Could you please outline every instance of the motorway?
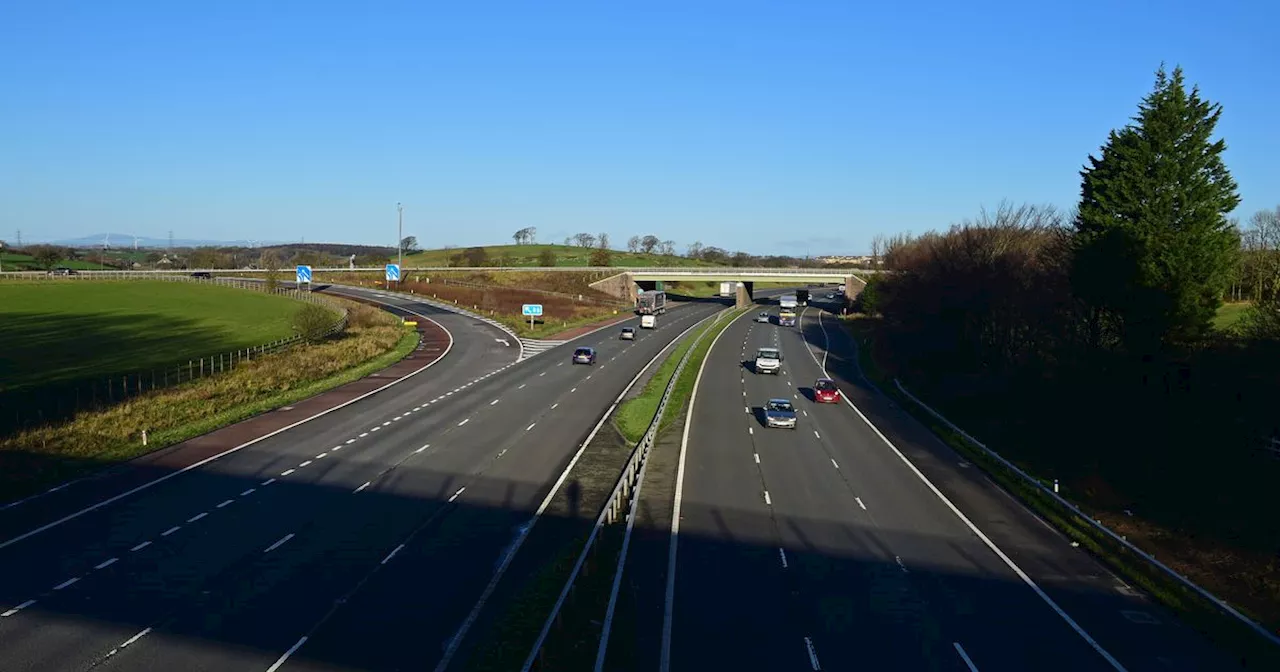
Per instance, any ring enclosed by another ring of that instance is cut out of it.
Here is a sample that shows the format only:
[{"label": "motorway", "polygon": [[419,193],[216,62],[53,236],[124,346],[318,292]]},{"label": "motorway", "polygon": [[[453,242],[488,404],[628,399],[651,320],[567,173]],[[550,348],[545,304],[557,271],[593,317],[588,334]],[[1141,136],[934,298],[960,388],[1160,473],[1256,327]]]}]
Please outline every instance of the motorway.
[{"label": "motorway", "polygon": [[[408,300],[380,299],[437,320],[452,335],[452,348],[444,360],[393,387],[93,510],[22,505],[0,512],[0,670],[360,670],[429,669],[437,664],[494,574],[496,565],[611,402],[646,363],[680,332],[723,307],[712,303],[686,304],[659,318],[659,330],[639,330],[635,342],[617,340],[617,324],[520,363],[507,334],[479,321]],[[570,365],[569,352],[577,345],[593,345],[600,356],[594,367]]]},{"label": "motorway", "polygon": [[[1115,577],[1005,494],[857,375],[852,341],[833,319],[812,306],[803,311],[798,329],[753,323],[748,316],[733,322],[713,347],[700,380],[685,450],[673,590],[668,596],[669,670],[744,669],[795,670],[1237,670],[1205,640]],[[765,429],[760,408],[772,396],[793,399],[799,414],[797,429]],[[810,387],[823,373],[823,364],[867,420],[847,404],[814,404]],[[781,347],[784,358],[782,375],[755,375],[743,364],[765,345]]]}]

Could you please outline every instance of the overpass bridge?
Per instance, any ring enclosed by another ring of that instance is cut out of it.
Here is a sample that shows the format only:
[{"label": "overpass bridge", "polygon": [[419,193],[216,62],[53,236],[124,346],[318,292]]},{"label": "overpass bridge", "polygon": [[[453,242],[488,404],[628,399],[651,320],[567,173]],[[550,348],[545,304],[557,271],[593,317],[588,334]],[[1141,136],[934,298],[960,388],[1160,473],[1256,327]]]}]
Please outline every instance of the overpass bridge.
[{"label": "overpass bridge", "polygon": [[[852,269],[747,267],[499,267],[492,266],[470,267],[411,266],[406,264],[402,271],[404,277],[419,273],[440,272],[565,272],[616,273],[592,283],[594,287],[625,301],[633,302],[638,290],[654,289],[664,282],[737,282],[737,301],[739,306],[751,303],[755,282],[777,282],[803,284],[837,283],[846,285],[846,295],[850,300],[858,295],[866,282],[858,276],[878,272],[873,270],[858,270],[856,276]],[[189,268],[183,269],[129,270],[78,270],[77,275],[92,277],[138,278],[206,272],[216,275],[250,276],[272,272],[267,269],[236,269]],[[383,274],[385,267],[312,267],[317,283],[322,281],[320,276],[331,273],[360,273]],[[0,272],[0,278],[29,278],[46,276],[45,271]],[[292,276],[293,267],[287,266],[273,271],[286,278]]]},{"label": "overpass bridge", "polygon": [[860,293],[866,282],[846,269],[713,267],[684,267],[680,268],[633,268],[592,283],[592,287],[625,300],[632,300],[639,291],[657,289],[661,283],[686,281],[707,282],[735,282],[737,306],[743,306],[751,304],[756,282],[775,282],[803,284],[845,284],[847,297],[850,301]]}]

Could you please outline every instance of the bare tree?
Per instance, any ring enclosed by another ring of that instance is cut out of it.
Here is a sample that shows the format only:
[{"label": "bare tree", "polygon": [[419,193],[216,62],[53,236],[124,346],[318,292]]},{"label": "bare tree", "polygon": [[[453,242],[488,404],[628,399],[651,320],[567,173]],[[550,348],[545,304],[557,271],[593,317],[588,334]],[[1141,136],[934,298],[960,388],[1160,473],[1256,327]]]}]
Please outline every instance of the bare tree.
[{"label": "bare tree", "polygon": [[608,233],[602,231],[597,238],[598,247],[601,249],[606,249],[606,250],[610,248],[610,241]]},{"label": "bare tree", "polygon": [[660,245],[661,255],[672,256],[675,254],[675,243],[671,240],[665,240]]},{"label": "bare tree", "polygon": [[689,245],[687,249],[686,256],[689,258],[696,259],[700,258],[704,247],[700,241],[696,241]]},{"label": "bare tree", "polygon": [[652,254],[661,242],[655,235],[646,235],[641,239],[640,244],[641,250],[646,254]]},{"label": "bare tree", "polygon": [[586,248],[590,248],[594,246],[596,239],[594,235],[585,232],[583,233],[574,234],[573,238],[579,247]]},{"label": "bare tree", "polygon": [[885,246],[886,237],[882,234],[877,234],[872,237],[871,244],[871,264],[872,268],[878,267],[880,263],[880,258]]},{"label": "bare tree", "polygon": [[517,245],[529,244],[533,243],[536,236],[536,227],[525,227],[515,232],[512,237],[516,242]]},{"label": "bare tree", "polygon": [[265,270],[265,278],[267,291],[274,291],[279,285],[281,273],[281,262],[280,258],[276,252],[272,250],[265,250],[260,254],[259,267]]},{"label": "bare tree", "polygon": [[632,235],[627,242],[627,248],[628,252],[635,253],[639,251],[642,241],[641,237],[637,235]]}]

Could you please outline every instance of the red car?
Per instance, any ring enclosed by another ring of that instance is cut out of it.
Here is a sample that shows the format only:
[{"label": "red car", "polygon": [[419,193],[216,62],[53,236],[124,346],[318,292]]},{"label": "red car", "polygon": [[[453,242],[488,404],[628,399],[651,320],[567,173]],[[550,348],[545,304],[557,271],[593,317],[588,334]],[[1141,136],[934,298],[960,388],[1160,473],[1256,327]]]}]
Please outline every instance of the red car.
[{"label": "red car", "polygon": [[840,399],[840,393],[834,381],[827,378],[817,379],[813,387],[815,400],[818,403],[839,403]]}]

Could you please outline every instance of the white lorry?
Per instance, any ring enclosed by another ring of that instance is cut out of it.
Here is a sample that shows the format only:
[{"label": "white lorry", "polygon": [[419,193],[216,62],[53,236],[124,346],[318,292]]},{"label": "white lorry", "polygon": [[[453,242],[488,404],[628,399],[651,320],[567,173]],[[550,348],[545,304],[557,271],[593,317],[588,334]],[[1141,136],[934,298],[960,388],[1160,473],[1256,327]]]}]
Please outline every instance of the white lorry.
[{"label": "white lorry", "polygon": [[733,297],[736,293],[736,283],[732,282],[720,282],[719,296],[724,297]]},{"label": "white lorry", "polygon": [[779,302],[781,308],[794,310],[797,306],[798,302],[796,294],[788,294],[780,297]]},{"label": "white lorry", "polygon": [[640,326],[645,329],[654,329],[656,326],[656,317],[651,314],[642,315]]}]

